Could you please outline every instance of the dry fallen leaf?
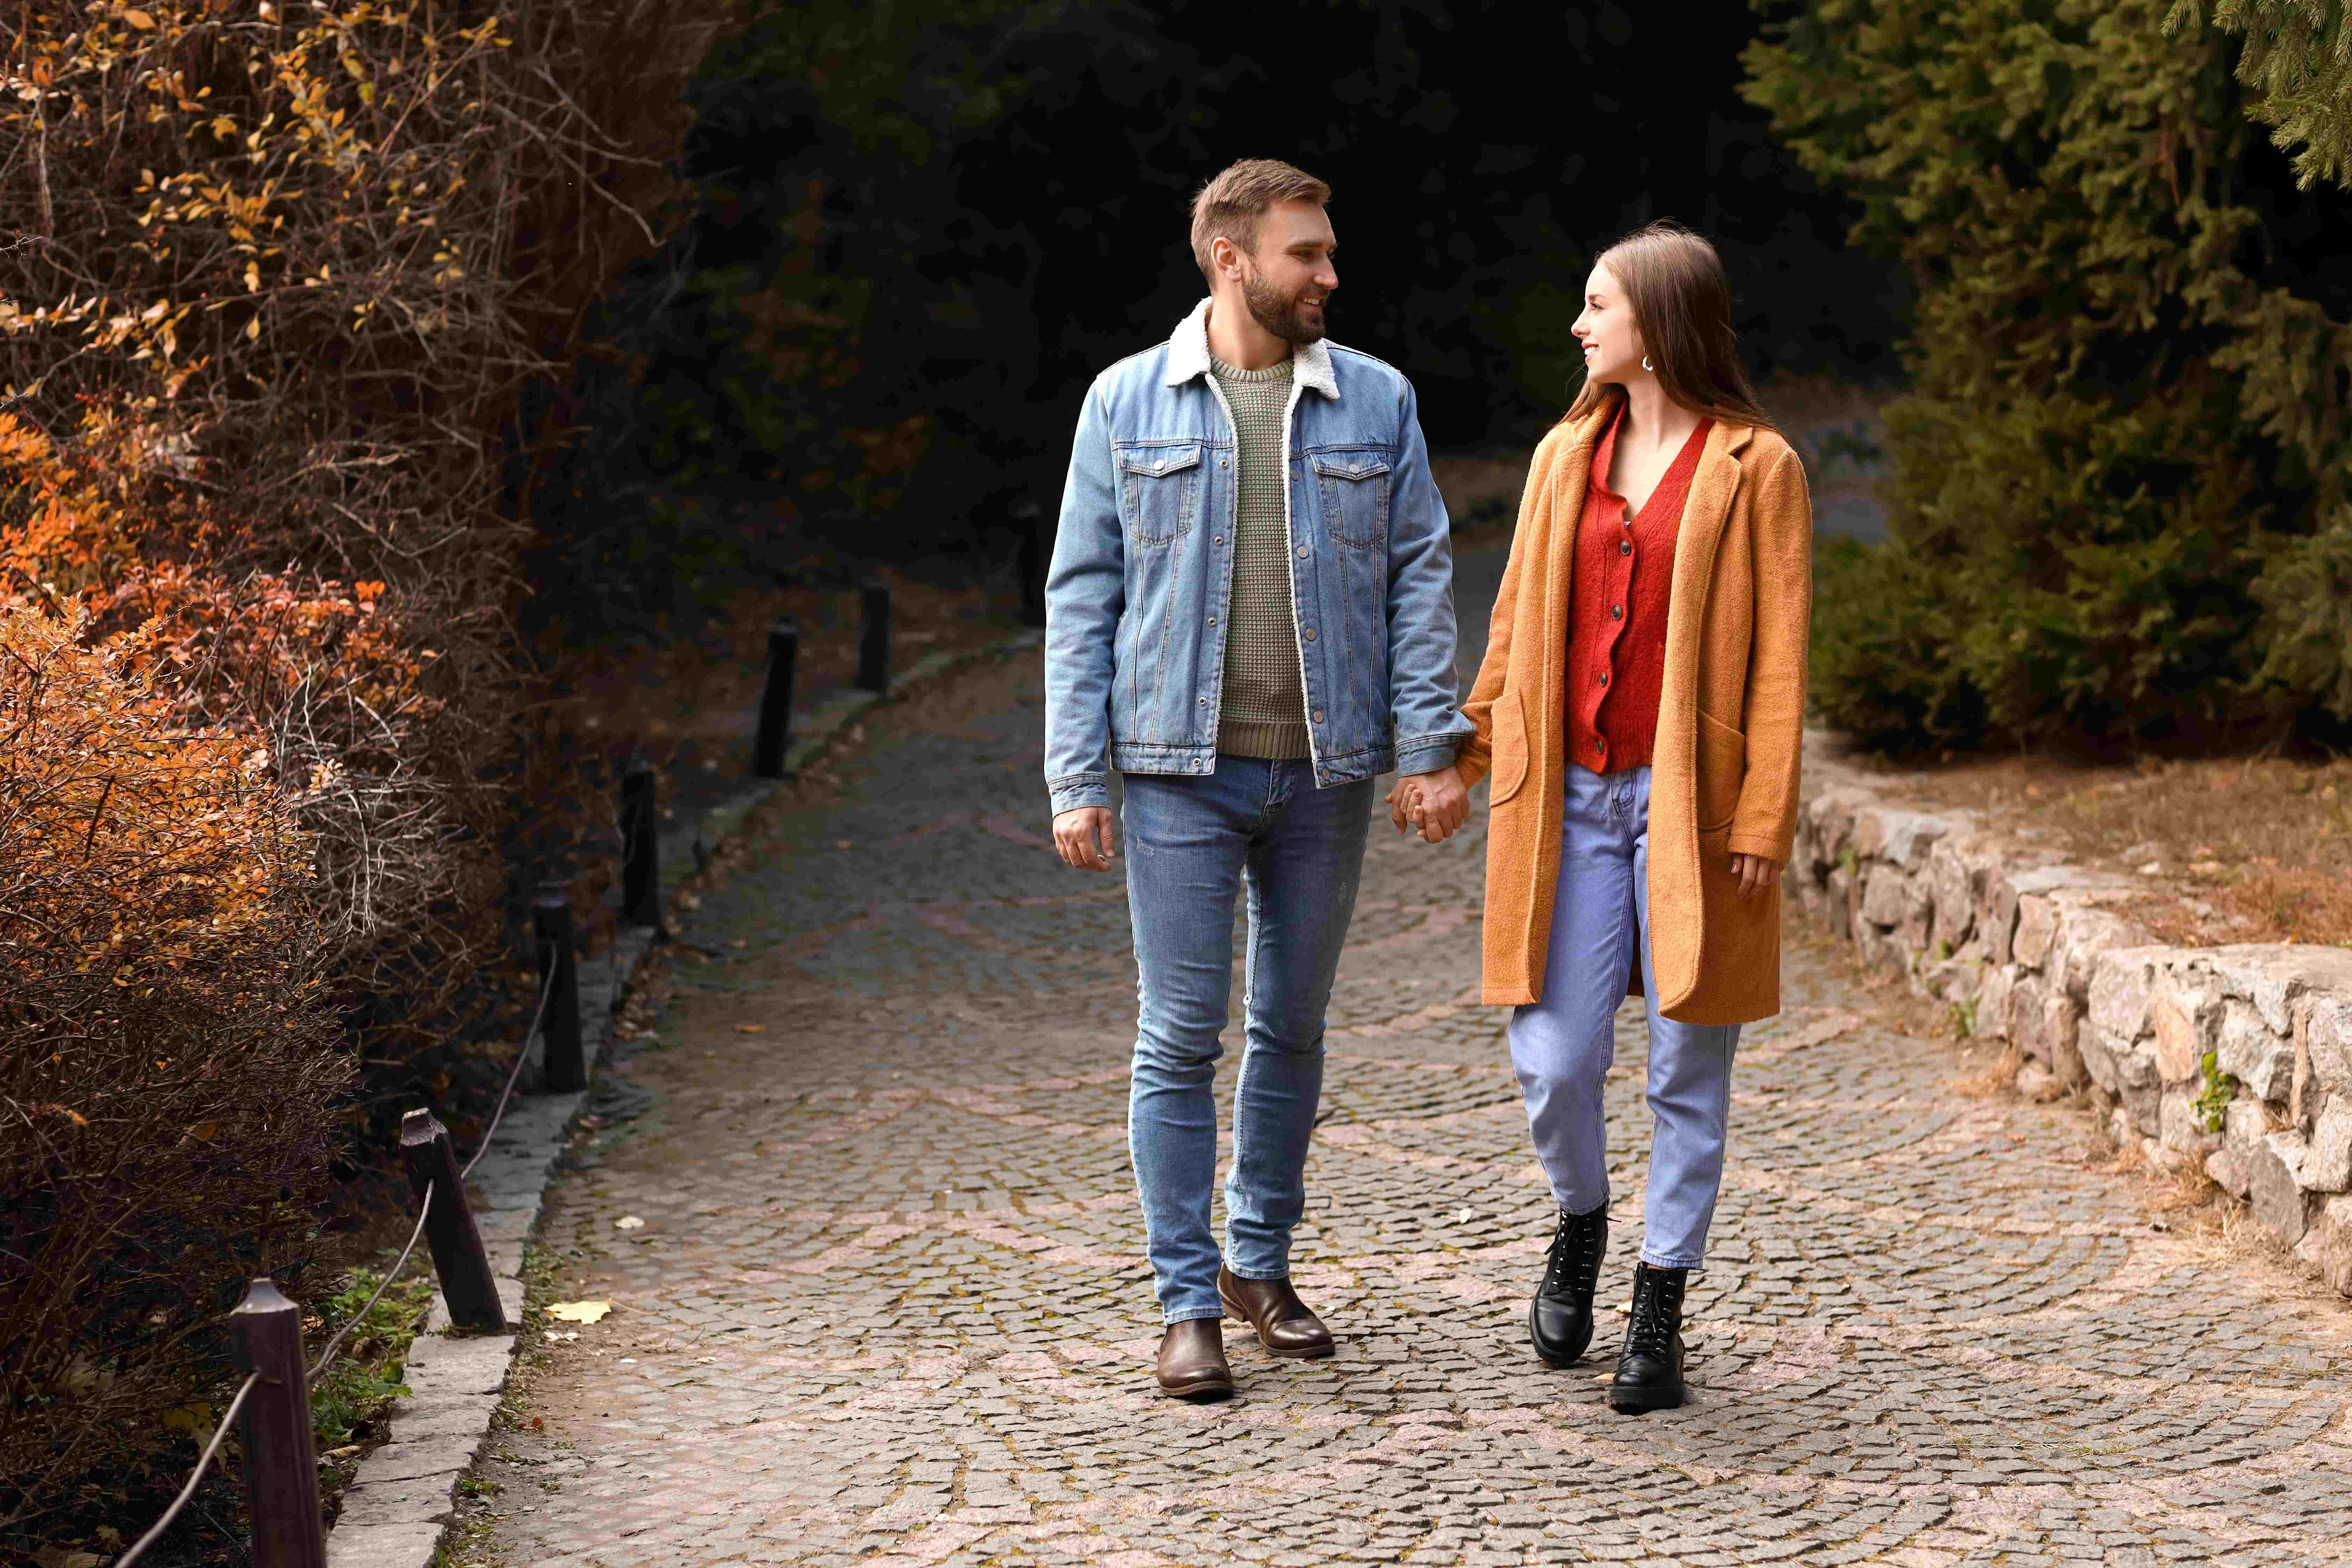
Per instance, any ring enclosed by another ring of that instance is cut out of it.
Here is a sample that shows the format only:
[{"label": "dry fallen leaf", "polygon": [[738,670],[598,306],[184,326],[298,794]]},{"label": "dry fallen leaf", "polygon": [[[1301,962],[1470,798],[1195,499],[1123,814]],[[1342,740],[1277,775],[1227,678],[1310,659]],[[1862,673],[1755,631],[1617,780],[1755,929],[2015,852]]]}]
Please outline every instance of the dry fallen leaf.
[{"label": "dry fallen leaf", "polygon": [[640,1216],[625,1215],[614,1220],[615,1227],[625,1230],[632,1230],[643,1227],[646,1222]]},{"label": "dry fallen leaf", "polygon": [[764,1025],[759,1024],[737,1024],[734,1027],[737,1032],[747,1034],[760,1034],[764,1032]]},{"label": "dry fallen leaf", "polygon": [[612,1303],[608,1300],[579,1300],[552,1303],[547,1309],[548,1316],[561,1321],[593,1324],[600,1321],[611,1310]]}]

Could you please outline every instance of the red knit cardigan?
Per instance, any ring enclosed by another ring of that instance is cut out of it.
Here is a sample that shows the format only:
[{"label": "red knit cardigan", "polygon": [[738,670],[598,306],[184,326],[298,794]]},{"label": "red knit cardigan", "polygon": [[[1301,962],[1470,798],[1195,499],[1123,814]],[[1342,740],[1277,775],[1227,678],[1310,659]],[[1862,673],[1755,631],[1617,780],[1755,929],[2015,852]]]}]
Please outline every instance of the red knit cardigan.
[{"label": "red knit cardigan", "polygon": [[1713,420],[1702,419],[1637,515],[1607,483],[1615,441],[1623,419],[1622,408],[1596,446],[1576,537],[1570,589],[1566,679],[1566,760],[1603,774],[1650,764],[1663,686],[1664,647],[1675,548],[1687,491]]}]

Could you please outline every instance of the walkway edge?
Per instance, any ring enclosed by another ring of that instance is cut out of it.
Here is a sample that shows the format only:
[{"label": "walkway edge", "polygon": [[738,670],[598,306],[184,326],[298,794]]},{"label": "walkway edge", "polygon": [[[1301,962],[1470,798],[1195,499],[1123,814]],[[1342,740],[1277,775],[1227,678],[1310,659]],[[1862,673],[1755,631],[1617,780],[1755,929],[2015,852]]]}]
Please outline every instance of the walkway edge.
[{"label": "walkway edge", "polygon": [[[456,1487],[472,1467],[492,1426],[520,1342],[519,1334],[453,1337],[446,1301],[437,1294],[402,1375],[410,1397],[395,1403],[390,1415],[390,1437],[363,1459],[327,1540],[329,1568],[428,1568],[456,1517]],[[577,1118],[593,1093],[593,1072],[607,1054],[614,1016],[651,948],[651,933],[641,930],[623,931],[602,962],[583,963],[580,1010],[592,1089],[561,1094],[520,1095],[498,1128],[474,1179],[483,1201],[475,1211],[509,1321],[520,1323],[524,1304],[524,1247],[542,1211],[542,1200]],[[803,718],[785,760],[788,770],[806,765],[877,705],[971,663],[1043,646],[1043,632],[1029,631],[973,649],[934,654],[911,666],[887,693],[844,692]],[[762,780],[661,835],[661,879],[666,903],[776,790],[775,783]]]},{"label": "walkway edge", "polygon": [[2302,944],[2158,945],[2121,910],[2144,882],[2075,866],[1994,833],[1969,810],[1917,811],[1887,797],[1901,778],[1863,773],[1839,761],[1840,741],[1823,731],[1805,735],[1804,796],[1785,890],[1810,913],[1855,945],[1864,963],[1904,970],[1915,993],[1950,1001],[1968,1032],[2009,1042],[2025,1056],[2021,1088],[2067,1090],[2087,1086],[2108,1111],[2111,1135],[2163,1168],[2197,1168],[2251,1206],[2255,1219],[2346,1295],[2352,1295],[2352,948]]}]

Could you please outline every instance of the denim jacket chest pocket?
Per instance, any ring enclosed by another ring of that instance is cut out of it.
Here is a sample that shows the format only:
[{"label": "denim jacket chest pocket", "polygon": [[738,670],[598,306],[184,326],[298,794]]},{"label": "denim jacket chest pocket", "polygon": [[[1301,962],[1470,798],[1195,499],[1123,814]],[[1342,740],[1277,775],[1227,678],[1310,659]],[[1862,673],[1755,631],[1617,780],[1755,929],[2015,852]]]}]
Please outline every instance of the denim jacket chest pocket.
[{"label": "denim jacket chest pocket", "polygon": [[1188,531],[1201,510],[1203,443],[1195,440],[1136,442],[1120,445],[1117,450],[1119,483],[1118,500],[1129,537],[1138,547],[1165,546],[1177,541]]},{"label": "denim jacket chest pocket", "polygon": [[1358,550],[1378,549],[1384,545],[1390,520],[1391,458],[1385,447],[1319,449],[1307,455],[1315,476],[1325,528],[1338,543]]}]

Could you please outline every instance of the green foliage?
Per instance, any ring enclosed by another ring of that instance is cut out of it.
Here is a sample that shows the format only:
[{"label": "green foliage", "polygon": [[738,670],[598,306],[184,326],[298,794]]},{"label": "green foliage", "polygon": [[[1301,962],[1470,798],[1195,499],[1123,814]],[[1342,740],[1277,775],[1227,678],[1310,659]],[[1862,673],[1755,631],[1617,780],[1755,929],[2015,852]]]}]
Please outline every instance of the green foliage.
[{"label": "green foliage", "polygon": [[2165,36],[2158,0],[1976,0],[1926,9],[1879,0],[1811,0],[1749,48],[1748,89],[1810,170],[1844,184],[1862,205],[1854,237],[1897,253],[1917,286],[1917,320],[1905,355],[1912,390],[1885,413],[1891,465],[1888,542],[1823,548],[1817,570],[1813,666],[1822,717],[1880,750],[2074,739],[2093,743],[2203,742],[2286,724],[2307,707],[2352,721],[2344,584],[2352,564],[2341,509],[2352,330],[2277,279],[2276,191],[2263,191],[2224,38]]},{"label": "green foliage", "polygon": [[[2245,35],[2237,79],[2257,91],[2249,112],[2273,129],[2273,144],[2293,153],[2299,182],[2306,188],[2318,179],[2352,184],[2352,18],[2340,0],[2217,0],[2210,17],[2215,27]],[[2202,26],[2207,9],[2200,0],[2178,0],[2166,20],[2167,32]]]},{"label": "green foliage", "polygon": [[[433,1299],[436,1285],[429,1271],[418,1270],[394,1283],[350,1331],[334,1361],[309,1389],[318,1447],[322,1452],[350,1443],[356,1427],[381,1414],[394,1398],[408,1396],[409,1391],[399,1380],[409,1348]],[[321,1346],[364,1306],[384,1276],[378,1270],[356,1268],[345,1276],[337,1292],[320,1306],[321,1323],[310,1340]]]},{"label": "green foliage", "polygon": [[2202,1088],[2193,1106],[2200,1124],[2209,1134],[2221,1131],[2225,1111],[2236,1096],[2239,1082],[2232,1076],[2220,1068],[2216,1053],[2208,1051],[2200,1059]]}]

